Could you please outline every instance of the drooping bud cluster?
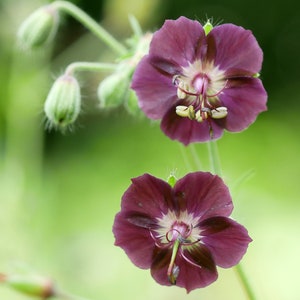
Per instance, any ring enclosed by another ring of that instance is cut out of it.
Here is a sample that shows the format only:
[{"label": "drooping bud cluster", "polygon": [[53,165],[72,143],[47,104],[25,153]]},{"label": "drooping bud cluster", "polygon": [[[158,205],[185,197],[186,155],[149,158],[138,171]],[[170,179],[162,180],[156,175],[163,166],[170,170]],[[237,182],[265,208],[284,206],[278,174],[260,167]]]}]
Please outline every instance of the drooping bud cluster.
[{"label": "drooping bud cluster", "polygon": [[108,108],[117,107],[123,104],[128,112],[134,115],[140,114],[140,112],[136,95],[134,91],[130,87],[131,82],[133,73],[138,63],[143,56],[148,52],[149,46],[151,40],[152,34],[146,34],[135,41],[132,46],[133,48],[132,53],[125,59],[120,62],[118,67],[116,71],[112,74],[107,77],[99,84],[98,91],[98,96],[101,108]]}]

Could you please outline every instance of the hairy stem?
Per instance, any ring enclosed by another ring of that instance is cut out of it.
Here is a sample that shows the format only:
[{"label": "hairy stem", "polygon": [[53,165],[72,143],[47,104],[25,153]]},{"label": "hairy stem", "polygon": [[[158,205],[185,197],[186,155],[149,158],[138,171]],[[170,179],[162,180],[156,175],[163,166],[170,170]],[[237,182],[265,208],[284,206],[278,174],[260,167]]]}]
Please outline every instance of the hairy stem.
[{"label": "hairy stem", "polygon": [[127,51],[126,47],[117,40],[99,24],[94,20],[90,16],[73,4],[69,2],[65,1],[56,1],[49,5],[55,8],[68,14],[75,18],[75,19],[81,23],[95,35],[113,50],[119,55],[124,55]]}]

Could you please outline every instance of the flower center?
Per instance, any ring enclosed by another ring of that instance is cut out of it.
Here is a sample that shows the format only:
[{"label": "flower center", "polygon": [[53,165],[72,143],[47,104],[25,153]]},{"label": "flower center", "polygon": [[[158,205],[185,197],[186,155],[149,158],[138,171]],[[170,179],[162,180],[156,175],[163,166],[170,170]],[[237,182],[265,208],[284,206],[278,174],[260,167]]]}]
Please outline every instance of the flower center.
[{"label": "flower center", "polygon": [[172,226],[172,228],[167,232],[165,237],[168,242],[173,242],[178,239],[181,244],[190,242],[188,239],[192,231],[192,225],[188,225],[183,222],[179,221],[181,222],[176,221]]},{"label": "flower center", "polygon": [[177,88],[177,98],[184,100],[187,105],[178,105],[176,108],[176,114],[182,117],[187,117],[192,120],[200,122],[208,118],[219,119],[227,117],[227,108],[220,105],[220,101],[218,97],[226,87],[227,83],[224,72],[217,67],[214,66],[213,63],[203,63],[197,59],[194,63],[182,69],[182,74],[176,74],[173,78],[173,83]]},{"label": "flower center", "polygon": [[198,218],[193,217],[193,214],[189,214],[185,211],[180,213],[178,217],[173,211],[169,211],[168,213],[161,218],[158,219],[158,228],[153,232],[150,231],[151,236],[155,241],[157,247],[162,248],[172,248],[172,254],[168,268],[167,275],[171,284],[175,284],[180,271],[179,265],[176,265],[176,260],[178,253],[181,253],[181,247],[187,247],[199,242],[200,240],[200,230],[196,226],[198,223]]}]

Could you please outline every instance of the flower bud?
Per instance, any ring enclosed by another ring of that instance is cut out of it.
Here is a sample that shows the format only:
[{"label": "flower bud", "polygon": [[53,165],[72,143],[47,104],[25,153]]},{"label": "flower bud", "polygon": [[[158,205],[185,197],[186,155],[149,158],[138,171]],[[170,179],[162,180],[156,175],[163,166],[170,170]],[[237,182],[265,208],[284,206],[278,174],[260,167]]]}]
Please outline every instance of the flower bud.
[{"label": "flower bud", "polygon": [[125,108],[127,111],[129,113],[134,116],[140,117],[144,115],[138,104],[138,99],[134,90],[130,89],[129,89],[127,97],[127,101],[125,103]]},{"label": "flower bud", "polygon": [[104,108],[115,107],[124,104],[129,113],[135,114],[135,115],[139,113],[139,109],[137,103],[137,99],[134,91],[130,89],[131,79],[132,81],[132,75],[137,65],[143,56],[148,53],[149,47],[150,42],[152,38],[152,34],[148,33],[143,35],[136,39],[135,38],[131,40],[132,45],[132,53],[130,54],[120,61],[118,68],[114,73],[106,78],[99,84],[98,91],[98,97],[100,101],[100,107]]},{"label": "flower bud", "polygon": [[47,299],[55,295],[54,283],[50,279],[36,275],[30,275],[16,274],[14,275],[6,275],[3,281],[7,283],[10,287],[19,292],[26,294],[30,296],[35,296],[39,297],[43,299]]},{"label": "flower bud", "polygon": [[59,16],[57,10],[48,5],[38,9],[34,12],[26,19],[22,23],[17,34],[18,39],[20,44],[22,48],[27,49],[33,50],[42,46],[47,43],[51,41],[56,33],[59,21]]},{"label": "flower bud", "polygon": [[125,102],[127,94],[129,89],[130,77],[125,73],[121,71],[117,71],[104,79],[99,85],[98,90],[98,96],[100,103],[100,108],[109,108],[116,107],[120,105]]},{"label": "flower bud", "polygon": [[81,100],[80,87],[78,82],[76,78],[70,75],[64,74],[57,79],[54,83],[48,95],[44,106],[44,110],[48,120],[49,124],[49,128],[57,128],[64,129],[68,126],[74,123],[78,116],[80,112],[81,106]]}]

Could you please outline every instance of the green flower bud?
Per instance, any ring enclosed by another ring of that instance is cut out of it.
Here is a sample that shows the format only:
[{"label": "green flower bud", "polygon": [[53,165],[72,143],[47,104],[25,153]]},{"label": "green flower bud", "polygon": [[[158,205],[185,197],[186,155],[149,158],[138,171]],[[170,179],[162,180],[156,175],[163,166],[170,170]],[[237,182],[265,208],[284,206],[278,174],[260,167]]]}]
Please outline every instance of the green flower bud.
[{"label": "green flower bud", "polygon": [[143,114],[139,106],[138,105],[138,99],[134,90],[130,89],[129,89],[125,105],[125,109],[132,115],[137,116],[142,116]]},{"label": "green flower bud", "polygon": [[55,295],[55,291],[53,282],[50,279],[35,275],[29,275],[18,274],[14,275],[6,275],[5,278],[4,282],[5,282],[16,291],[26,294],[30,296],[35,296],[39,297],[43,299],[47,299]]},{"label": "green flower bud", "polygon": [[116,107],[124,103],[128,94],[130,79],[126,72],[119,71],[107,77],[99,84],[98,91],[98,96],[100,103],[100,108],[109,108]]},{"label": "green flower bud", "polygon": [[34,12],[26,19],[22,23],[17,34],[18,40],[21,47],[27,50],[33,50],[42,46],[51,41],[55,35],[58,27],[59,21],[59,16],[57,10],[52,7],[53,6],[48,5],[38,9]]},{"label": "green flower bud", "polygon": [[132,39],[133,46],[132,44],[133,49],[131,53],[120,61],[118,68],[114,73],[107,77],[99,84],[98,91],[98,96],[100,103],[100,107],[105,108],[117,107],[118,106],[124,104],[129,113],[137,114],[139,109],[137,103],[137,99],[135,93],[130,88],[130,84],[132,79],[132,75],[137,65],[143,56],[148,53],[149,46],[152,36],[153,35],[148,33],[138,38],[138,40]]},{"label": "green flower bud", "polygon": [[78,82],[76,78],[70,75],[64,74],[57,79],[54,83],[49,93],[45,102],[44,109],[46,116],[47,116],[49,128],[58,128],[64,130],[68,126],[73,124],[77,118],[80,112],[81,106],[81,100],[80,87]]}]

